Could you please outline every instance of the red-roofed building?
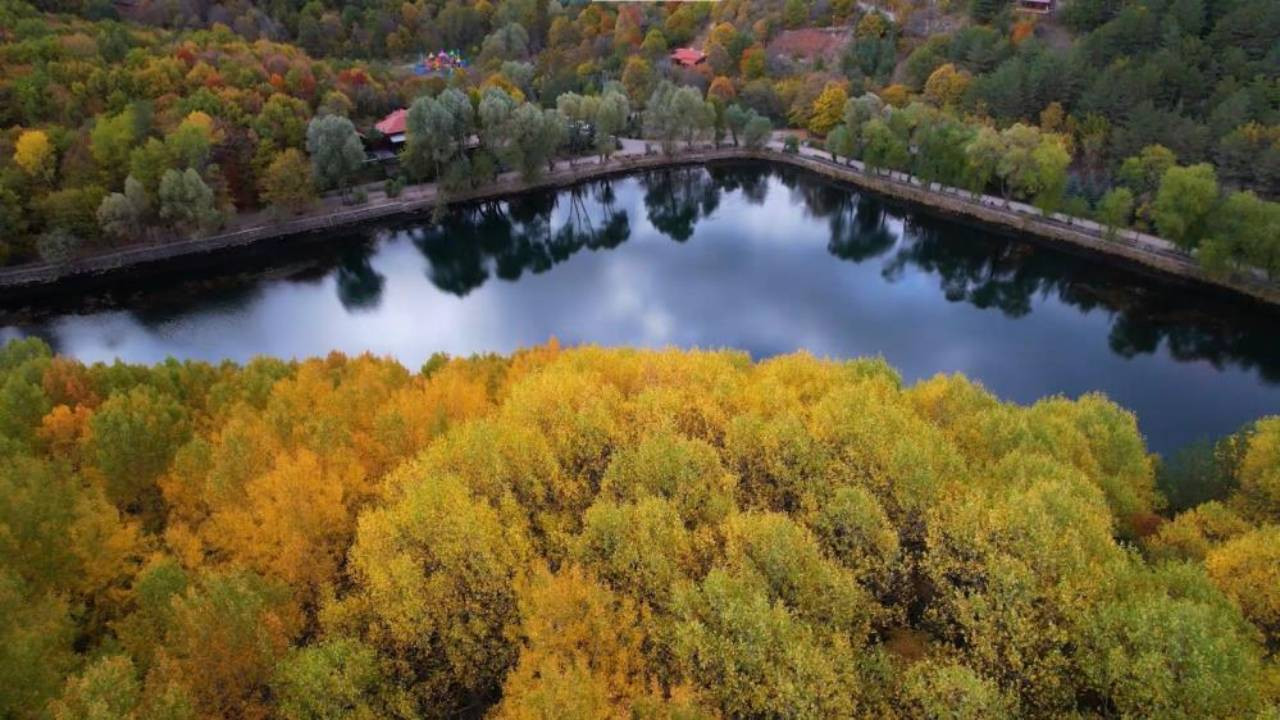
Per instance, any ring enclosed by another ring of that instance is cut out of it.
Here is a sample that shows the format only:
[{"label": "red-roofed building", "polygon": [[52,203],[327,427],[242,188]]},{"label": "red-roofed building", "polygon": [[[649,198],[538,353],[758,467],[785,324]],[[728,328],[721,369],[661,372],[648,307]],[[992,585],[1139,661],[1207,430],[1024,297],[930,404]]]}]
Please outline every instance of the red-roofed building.
[{"label": "red-roofed building", "polygon": [[686,47],[677,49],[671,53],[670,57],[673,62],[684,67],[693,67],[706,61],[706,54],[698,50]]},{"label": "red-roofed building", "polygon": [[407,110],[403,108],[394,111],[375,124],[376,129],[384,135],[393,143],[398,143],[403,142],[406,130],[407,118]]}]

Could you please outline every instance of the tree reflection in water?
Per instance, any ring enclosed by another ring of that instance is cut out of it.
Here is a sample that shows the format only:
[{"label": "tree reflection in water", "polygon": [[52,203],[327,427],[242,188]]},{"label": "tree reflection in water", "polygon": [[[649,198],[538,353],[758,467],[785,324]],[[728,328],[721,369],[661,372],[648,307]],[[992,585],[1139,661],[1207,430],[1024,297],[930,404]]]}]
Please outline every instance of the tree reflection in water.
[{"label": "tree reflection in water", "polygon": [[644,203],[650,224],[660,232],[675,241],[684,242],[691,238],[697,221],[711,215],[719,205],[721,194],[725,191],[712,174],[702,167],[688,166],[646,173],[640,177],[640,184],[644,191]]},{"label": "tree reflection in water", "polygon": [[337,294],[343,308],[350,312],[369,312],[377,309],[381,302],[385,281],[385,277],[374,269],[371,262],[376,247],[366,243],[348,247],[341,253],[335,275]]},{"label": "tree reflection in water", "polygon": [[617,247],[630,237],[630,219],[627,213],[615,207],[616,198],[609,180],[575,186],[559,194],[552,192],[529,193],[506,200],[477,203],[451,208],[441,222],[409,229],[413,242],[428,261],[427,276],[438,289],[463,297],[484,283],[492,273],[502,280],[517,281],[525,271],[541,273],[566,260],[582,249],[604,249]]},{"label": "tree reflection in water", "polygon": [[[1173,358],[1256,368],[1268,382],[1280,382],[1280,355],[1263,312],[1243,320],[1231,308],[1238,307],[1207,292],[1167,282],[1151,281],[1128,271],[1070,253],[1011,238],[903,206],[799,170],[751,164],[717,164],[710,167],[684,167],[646,173],[636,177],[648,223],[664,236],[682,244],[693,237],[698,222],[713,214],[727,194],[751,205],[765,202],[771,178],[776,178],[808,216],[827,221],[829,254],[856,264],[880,259],[884,280],[898,283],[912,267],[935,277],[945,298],[1020,319],[1034,312],[1036,298],[1054,297],[1084,312],[1099,310],[1111,314],[1109,345],[1121,357],[1155,353],[1163,343]],[[542,273],[583,249],[611,249],[628,240],[633,225],[627,210],[616,208],[613,183],[602,180],[563,191],[532,193],[504,201],[471,204],[451,210],[443,222],[413,229],[413,240],[428,261],[427,275],[439,289],[462,297],[485,282],[491,273],[504,280],[517,281],[524,272]],[[362,279],[365,264],[347,270]]]}]

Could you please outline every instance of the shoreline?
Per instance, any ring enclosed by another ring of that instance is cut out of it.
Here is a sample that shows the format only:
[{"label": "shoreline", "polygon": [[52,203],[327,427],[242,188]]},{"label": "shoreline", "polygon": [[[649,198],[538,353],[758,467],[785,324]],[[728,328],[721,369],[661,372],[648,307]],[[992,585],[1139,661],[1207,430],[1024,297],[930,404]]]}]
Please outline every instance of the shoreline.
[{"label": "shoreline", "polygon": [[[806,147],[801,153],[789,153],[773,148],[720,147],[678,151],[671,155],[619,154],[602,166],[595,157],[580,159],[576,165],[564,165],[529,183],[509,173],[481,188],[448,196],[448,204],[489,200],[535,190],[557,189],[593,180],[642,171],[737,160],[770,162],[798,168],[881,195],[904,201],[935,213],[998,229],[1022,238],[1084,252],[1092,257],[1151,272],[1164,277],[1222,290],[1274,307],[1280,307],[1280,285],[1239,277],[1218,278],[1206,273],[1190,255],[1168,247],[1164,240],[1121,229],[1109,240],[1094,222],[1060,215],[1048,217],[1033,207],[923,182],[898,172],[870,173],[855,165],[832,162],[827,155]],[[206,236],[155,244],[137,245],[87,256],[62,265],[30,264],[0,269],[0,301],[51,293],[80,282],[98,283],[158,271],[181,261],[311,234],[343,229],[374,221],[419,215],[432,210],[437,200],[434,183],[407,187],[398,198],[377,197],[362,206],[310,212],[296,217]]]}]

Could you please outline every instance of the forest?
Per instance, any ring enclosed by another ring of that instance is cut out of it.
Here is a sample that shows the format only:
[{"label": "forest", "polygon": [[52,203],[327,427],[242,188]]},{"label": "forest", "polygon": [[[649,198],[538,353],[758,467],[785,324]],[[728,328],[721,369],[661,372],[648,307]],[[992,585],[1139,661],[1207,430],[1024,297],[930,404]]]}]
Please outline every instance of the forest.
[{"label": "forest", "polygon": [[[0,262],[61,262],[126,244],[213,232],[238,215],[303,213],[325,192],[359,204],[375,186],[394,196],[412,182],[437,181],[450,192],[485,184],[506,169],[535,177],[559,157],[611,153],[617,136],[644,136],[671,153],[680,142],[763,144],[774,127],[801,130],[835,159],[860,159],[870,168],[909,171],[921,178],[1031,202],[1042,208],[1162,235],[1222,275],[1254,268],[1274,278],[1280,270],[1280,5],[1270,0],[1073,0],[1048,17],[1019,13],[1004,0],[882,0],[874,6],[843,0],[728,0],[716,3],[586,3],[533,0],[328,3],[62,0],[0,0]],[[406,146],[390,164],[369,164],[365,145],[381,141],[374,123],[397,108],[409,109]],[[419,54],[452,48],[470,63],[446,74],[411,71]],[[689,66],[671,60],[671,50],[692,46],[706,59]]]},{"label": "forest", "polygon": [[829,361],[798,354],[757,362],[740,352],[562,349],[554,343],[505,356],[433,357],[416,372],[372,356],[247,363],[81,364],[32,339],[10,342],[0,355],[0,715],[12,718],[707,718],[1272,717],[1280,697],[1280,419],[1264,418],[1203,453],[1201,497],[1165,493],[1161,460],[1146,451],[1133,415],[1098,395],[1048,398],[1028,407],[1004,403],[961,375],[940,376],[908,386],[882,360]]}]

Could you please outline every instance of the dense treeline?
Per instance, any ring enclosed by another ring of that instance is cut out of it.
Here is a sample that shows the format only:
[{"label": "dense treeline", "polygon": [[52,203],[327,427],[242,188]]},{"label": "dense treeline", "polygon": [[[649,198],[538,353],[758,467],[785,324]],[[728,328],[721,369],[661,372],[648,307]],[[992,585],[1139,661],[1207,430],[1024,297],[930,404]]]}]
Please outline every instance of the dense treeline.
[{"label": "dense treeline", "polygon": [[800,355],[753,363],[743,354],[537,348],[506,357],[434,358],[417,373],[371,357],[235,364],[83,365],[30,340],[10,343],[0,356],[0,715],[21,718],[642,717],[1261,717],[1280,700],[1277,531],[1280,511],[1280,419],[1266,419],[1222,444],[1212,462],[1224,478],[1214,500],[1165,521],[1154,469],[1131,415],[1099,396],[1009,406],[961,377],[938,377],[909,388],[881,361],[828,362]]},{"label": "dense treeline", "polygon": [[13,263],[37,255],[60,260],[80,247],[99,248],[144,238],[152,228],[188,232],[214,226],[230,211],[256,208],[300,180],[310,190],[310,172],[302,155],[306,125],[316,112],[376,117],[402,101],[409,86],[374,69],[315,61],[293,46],[262,41],[250,43],[223,28],[181,35],[110,21],[93,23],[33,12],[29,6],[9,1],[0,4],[0,68],[0,122],[7,130],[0,138],[0,259]]}]

